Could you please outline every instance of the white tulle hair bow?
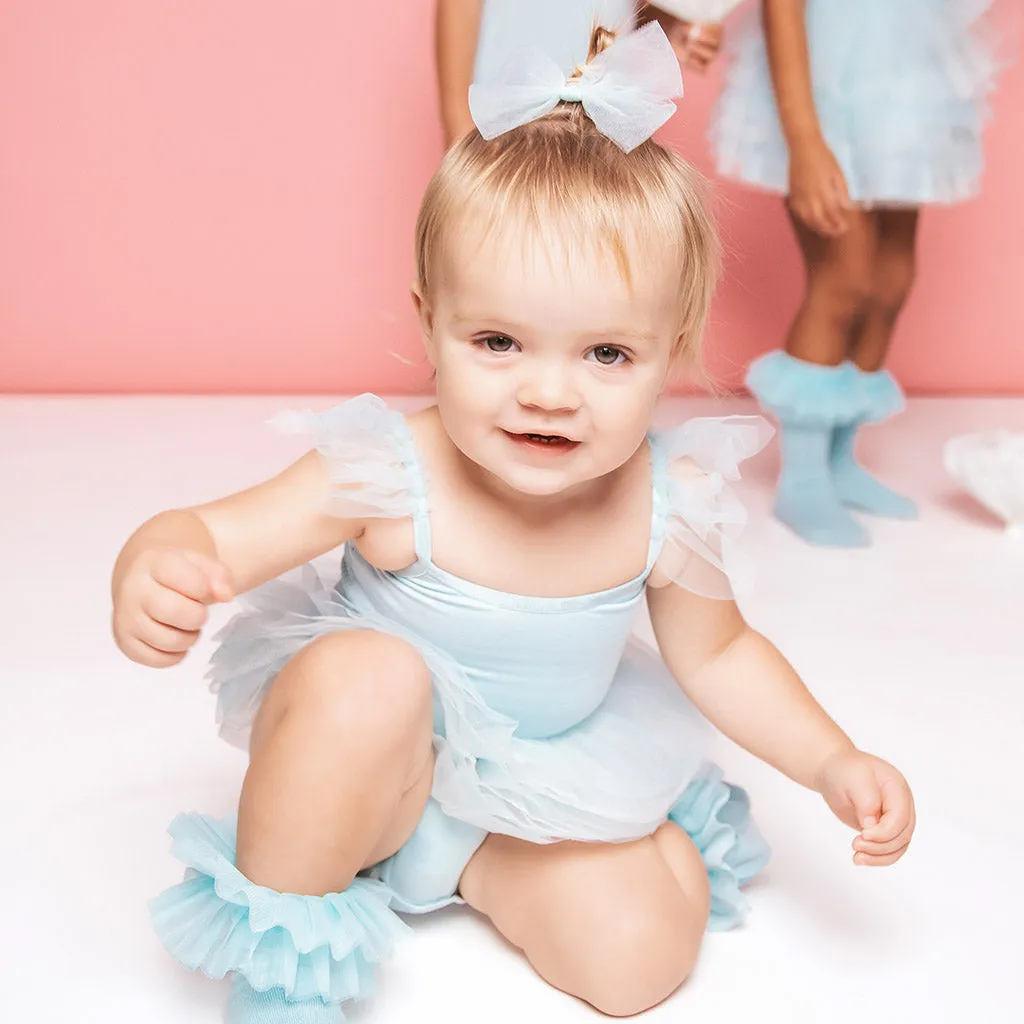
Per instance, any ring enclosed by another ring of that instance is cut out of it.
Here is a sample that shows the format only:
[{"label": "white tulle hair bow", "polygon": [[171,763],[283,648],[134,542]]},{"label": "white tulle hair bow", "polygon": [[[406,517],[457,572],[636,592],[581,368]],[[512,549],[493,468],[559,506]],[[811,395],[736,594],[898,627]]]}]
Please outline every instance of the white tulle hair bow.
[{"label": "white tulle hair bow", "polygon": [[599,130],[627,153],[651,137],[677,110],[673,99],[684,95],[679,60],[659,23],[651,22],[636,31],[623,36],[581,68],[580,78],[567,81],[563,72],[551,57],[533,48],[521,48],[513,53],[492,80],[472,84],[468,95],[472,117],[482,136],[489,140],[548,114],[560,101],[579,102]]}]

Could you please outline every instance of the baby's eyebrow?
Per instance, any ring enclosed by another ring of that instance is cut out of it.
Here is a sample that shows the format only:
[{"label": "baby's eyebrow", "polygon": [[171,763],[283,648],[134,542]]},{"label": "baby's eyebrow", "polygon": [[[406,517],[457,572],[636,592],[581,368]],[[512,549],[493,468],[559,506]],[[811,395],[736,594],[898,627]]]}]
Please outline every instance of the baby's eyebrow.
[{"label": "baby's eyebrow", "polygon": [[453,322],[457,324],[468,323],[485,323],[492,327],[498,327],[512,331],[520,331],[526,329],[523,325],[514,323],[489,314],[458,314],[453,317]]},{"label": "baby's eyebrow", "polygon": [[587,332],[579,336],[585,340],[604,339],[628,339],[646,342],[656,341],[658,336],[655,332],[641,330],[633,328],[614,328],[606,330]]}]

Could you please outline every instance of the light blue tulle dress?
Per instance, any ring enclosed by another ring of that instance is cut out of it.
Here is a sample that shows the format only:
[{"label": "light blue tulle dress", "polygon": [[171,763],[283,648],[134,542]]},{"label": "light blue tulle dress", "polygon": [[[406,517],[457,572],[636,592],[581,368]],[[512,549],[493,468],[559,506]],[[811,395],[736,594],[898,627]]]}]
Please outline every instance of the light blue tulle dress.
[{"label": "light blue tulle dress", "polygon": [[484,0],[476,58],[474,79],[478,81],[493,78],[514,51],[523,47],[536,47],[549,56],[561,67],[567,76],[587,59],[590,36],[595,21],[604,27],[619,31],[630,28],[634,22],[634,0],[507,0]]},{"label": "light blue tulle dress", "polygon": [[[897,206],[958,202],[977,193],[983,164],[982,131],[989,114],[988,100],[999,68],[993,28],[986,17],[993,0],[806,0],[806,23],[815,103],[824,136],[844,172],[852,200],[864,205]],[[760,3],[753,3],[731,35],[729,69],[710,132],[720,174],[779,193],[788,191],[788,152],[779,121],[768,65]]]},{"label": "light blue tulle dress", "polygon": [[[281,1013],[252,1009],[262,999],[336,1005],[368,994],[374,966],[403,927],[393,912],[424,913],[455,902],[461,871],[490,831],[542,844],[567,839],[616,843],[646,836],[671,818],[688,832],[707,864],[712,889],[711,928],[728,928],[742,920],[747,906],[739,888],[765,866],[769,853],[749,815],[747,800],[707,759],[709,729],[654,653],[631,637],[648,576],[663,550],[674,548],[677,584],[718,599],[747,586],[749,571],[735,542],[746,515],[725,481],[738,478],[738,463],[767,444],[772,429],[756,416],[694,421],[650,438],[652,511],[647,567],[635,579],[600,593],[561,598],[526,597],[497,591],[449,574],[432,560],[428,482],[405,419],[374,396],[362,396],[323,414],[297,414],[283,426],[311,431],[336,483],[332,508],[338,515],[412,519],[418,560],[402,572],[381,571],[347,545],[338,582],[329,587],[311,566],[244,595],[243,610],[224,629],[210,669],[223,736],[243,748],[266,690],[286,662],[315,638],[345,630],[374,630],[404,638],[421,653],[433,680],[436,768],[431,798],[415,834],[393,857],[363,874],[345,893],[319,898],[274,893],[249,882],[234,867],[234,822],[184,814],[172,825],[176,853],[191,869],[185,881],[153,901],[154,922],[165,945],[184,965],[219,978],[233,972],[244,981],[232,989],[233,1021],[283,1020]],[[669,473],[670,463],[686,456],[705,472],[692,480]],[[335,770],[346,771],[343,750]]]}]

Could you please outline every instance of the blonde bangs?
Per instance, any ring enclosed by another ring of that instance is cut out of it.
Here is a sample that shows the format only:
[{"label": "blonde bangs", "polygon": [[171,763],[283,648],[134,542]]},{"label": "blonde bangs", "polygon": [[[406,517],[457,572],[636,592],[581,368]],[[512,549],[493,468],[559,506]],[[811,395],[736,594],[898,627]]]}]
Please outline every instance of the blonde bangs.
[{"label": "blonde bangs", "polygon": [[679,157],[650,140],[626,154],[598,132],[578,104],[561,104],[550,115],[487,142],[474,130],[450,150],[428,186],[417,223],[416,258],[418,285],[427,299],[451,238],[464,238],[469,227],[482,238],[514,230],[523,242],[541,244],[550,254],[561,250],[563,258],[595,253],[612,259],[627,285],[653,261],[670,261],[678,270],[678,333],[682,341],[673,356],[690,367],[699,367],[701,344],[719,270],[720,246],[704,197],[706,188],[701,176]]}]

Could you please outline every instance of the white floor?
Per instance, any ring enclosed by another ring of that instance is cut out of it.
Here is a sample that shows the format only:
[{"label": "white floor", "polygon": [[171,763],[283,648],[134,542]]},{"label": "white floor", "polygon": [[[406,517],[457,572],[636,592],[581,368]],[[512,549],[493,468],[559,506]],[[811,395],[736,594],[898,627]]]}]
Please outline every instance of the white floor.
[{"label": "white floor", "polygon": [[[875,546],[859,553],[806,548],[767,516],[775,455],[769,452],[752,463],[744,490],[753,516],[748,542],[760,565],[759,589],[746,607],[749,619],[785,651],[822,701],[861,745],[899,764],[915,787],[921,824],[911,853],[897,867],[875,872],[851,866],[848,835],[820,801],[722,741],[719,760],[749,789],[776,858],[751,894],[754,912],[744,930],[709,937],[697,973],[676,997],[649,1014],[651,1022],[760,1020],[793,1024],[860,1024],[866,1019],[998,1024],[1024,1020],[1024,740],[1024,543],[1015,544],[946,480],[939,461],[943,441],[956,433],[1001,425],[1024,431],[1024,400],[919,400],[897,422],[873,431],[864,448],[870,463],[923,501],[919,524],[872,522]],[[267,417],[295,399],[0,399],[0,678],[4,700],[0,744],[4,838],[0,845],[0,1022],[215,1023],[224,990],[175,967],[148,928],[145,899],[178,878],[163,828],[179,809],[230,810],[243,772],[243,757],[217,741],[202,676],[206,647],[173,672],[152,673],[121,658],[109,638],[109,572],[118,547],[134,526],[160,508],[202,500],[270,474],[302,445],[261,426]],[[524,962],[470,913],[456,908],[421,922],[384,973],[377,999],[351,1015],[358,1022],[596,1020],[594,1012],[538,982]],[[665,410],[668,420],[724,408],[700,399]]]}]

